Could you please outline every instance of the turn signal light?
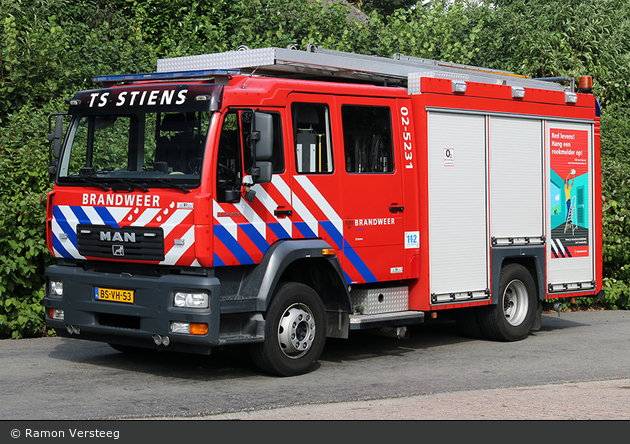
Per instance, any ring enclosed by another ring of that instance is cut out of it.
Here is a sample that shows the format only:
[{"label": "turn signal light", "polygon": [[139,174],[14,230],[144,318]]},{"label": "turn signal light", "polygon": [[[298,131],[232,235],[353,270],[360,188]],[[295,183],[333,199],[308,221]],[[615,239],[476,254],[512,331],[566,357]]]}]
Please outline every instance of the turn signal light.
[{"label": "turn signal light", "polygon": [[322,254],[325,256],[334,256],[335,254],[335,253],[334,249],[322,249]]},{"label": "turn signal light", "polygon": [[208,333],[208,325],[204,323],[191,323],[190,326],[190,334],[195,335],[204,335]]}]

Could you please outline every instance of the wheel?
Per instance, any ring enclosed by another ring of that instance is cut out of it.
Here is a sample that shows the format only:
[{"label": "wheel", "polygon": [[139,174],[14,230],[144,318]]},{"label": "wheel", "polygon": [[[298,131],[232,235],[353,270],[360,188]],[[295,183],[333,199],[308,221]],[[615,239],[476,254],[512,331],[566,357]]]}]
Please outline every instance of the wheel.
[{"label": "wheel", "polygon": [[291,376],[305,373],[312,369],[324,348],[326,333],[326,321],[324,305],[316,292],[311,288],[303,284],[292,282],[280,284],[274,294],[266,315],[265,334],[264,342],[254,345],[252,352],[252,357],[257,366],[264,371],[272,374],[284,376]]},{"label": "wheel", "polygon": [[484,307],[480,313],[480,319],[482,330],[489,339],[504,341],[514,341],[521,340],[528,336],[531,331],[536,315],[537,305],[537,293],[535,283],[529,271],[523,266],[519,264],[507,264],[502,270],[499,279],[499,299],[497,304]]},{"label": "wheel", "polygon": [[479,319],[479,313],[480,307],[473,307],[469,308],[457,309],[455,315],[456,325],[459,333],[463,336],[475,339],[487,339],[482,329]]}]

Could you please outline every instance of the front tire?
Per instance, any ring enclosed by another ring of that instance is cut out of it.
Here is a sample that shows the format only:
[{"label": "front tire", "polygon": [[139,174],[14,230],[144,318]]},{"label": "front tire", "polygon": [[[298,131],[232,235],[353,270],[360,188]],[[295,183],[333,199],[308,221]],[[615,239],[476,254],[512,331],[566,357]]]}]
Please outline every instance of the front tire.
[{"label": "front tire", "polygon": [[276,291],[266,314],[265,335],[264,342],[255,345],[252,350],[252,357],[257,366],[264,371],[272,374],[284,376],[292,376],[302,374],[310,371],[319,358],[324,347],[326,334],[326,323],[325,308],[318,294],[311,288],[303,284],[293,282],[281,283]]},{"label": "front tire", "polygon": [[532,330],[538,307],[536,285],[529,271],[523,266],[515,263],[506,265],[501,271],[499,279],[499,300],[496,304],[485,307],[480,312],[479,318],[483,332],[490,339],[501,341],[517,341],[526,338]]}]

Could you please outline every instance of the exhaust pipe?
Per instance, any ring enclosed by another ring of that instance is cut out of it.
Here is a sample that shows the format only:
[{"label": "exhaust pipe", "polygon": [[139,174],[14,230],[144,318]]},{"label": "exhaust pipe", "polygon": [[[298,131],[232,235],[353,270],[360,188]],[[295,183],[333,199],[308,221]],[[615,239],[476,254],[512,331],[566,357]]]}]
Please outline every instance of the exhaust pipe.
[{"label": "exhaust pipe", "polygon": [[552,304],[547,302],[543,302],[542,307],[546,310],[552,310],[556,312],[560,315],[560,313],[563,309],[563,304],[558,302]]}]

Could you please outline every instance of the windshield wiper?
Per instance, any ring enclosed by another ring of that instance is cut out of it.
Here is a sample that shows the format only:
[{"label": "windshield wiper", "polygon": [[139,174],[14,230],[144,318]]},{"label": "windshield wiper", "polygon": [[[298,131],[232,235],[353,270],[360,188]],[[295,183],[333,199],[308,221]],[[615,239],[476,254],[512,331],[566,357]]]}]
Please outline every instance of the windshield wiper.
[{"label": "windshield wiper", "polygon": [[62,179],[66,179],[83,182],[100,188],[101,188],[106,191],[110,191],[110,186],[108,186],[108,184],[88,179],[84,177],[66,177]]},{"label": "windshield wiper", "polygon": [[162,179],[151,179],[152,182],[156,182],[170,186],[170,187],[179,189],[185,192],[185,193],[189,193],[191,191],[190,190],[183,186],[173,182]]},{"label": "windshield wiper", "polygon": [[[116,178],[118,179],[109,179],[117,183],[120,183],[128,186],[133,188],[137,188],[143,191],[144,192],[148,192],[149,190],[147,187],[142,184],[137,183],[133,181],[126,179]],[[118,191],[116,190],[114,189],[114,191]]]}]

